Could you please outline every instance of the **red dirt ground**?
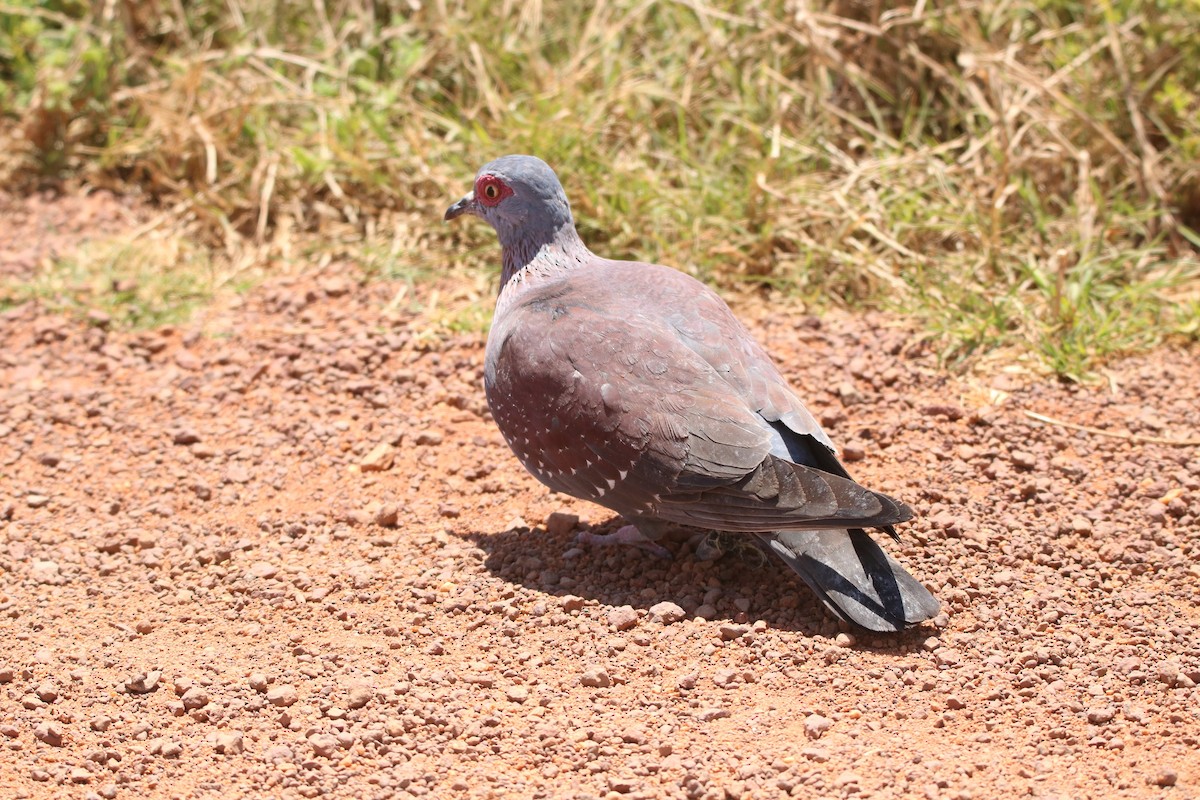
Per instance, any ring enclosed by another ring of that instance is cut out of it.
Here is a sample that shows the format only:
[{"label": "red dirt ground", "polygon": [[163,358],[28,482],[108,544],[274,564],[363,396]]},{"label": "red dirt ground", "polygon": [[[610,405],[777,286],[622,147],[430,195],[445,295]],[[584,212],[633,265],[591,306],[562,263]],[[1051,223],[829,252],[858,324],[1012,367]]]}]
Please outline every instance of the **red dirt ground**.
[{"label": "red dirt ground", "polygon": [[[313,274],[268,281],[226,310],[178,328],[122,333],[28,303],[0,312],[0,719],[0,795],[7,798],[540,797],[1182,798],[1200,796],[1200,448],[1156,441],[1200,438],[1198,352],[1167,348],[1110,366],[1108,385],[1091,388],[1026,377],[968,381],[941,371],[921,337],[896,318],[739,307],[868,485],[907,500],[919,514],[892,551],[942,599],[945,613],[933,624],[892,639],[843,630],[784,567],[736,559],[698,563],[684,541],[670,564],[641,553],[575,548],[577,529],[614,524],[606,510],[550,493],[521,471],[489,419],[481,388],[483,336],[431,337],[422,318],[380,314],[398,287],[352,274]],[[139,220],[104,197],[0,201],[10,229],[0,236],[0,275],[28,275],[43,258]],[[677,604],[684,617],[662,616],[662,602]],[[1039,421],[1030,412],[1104,433]]]}]

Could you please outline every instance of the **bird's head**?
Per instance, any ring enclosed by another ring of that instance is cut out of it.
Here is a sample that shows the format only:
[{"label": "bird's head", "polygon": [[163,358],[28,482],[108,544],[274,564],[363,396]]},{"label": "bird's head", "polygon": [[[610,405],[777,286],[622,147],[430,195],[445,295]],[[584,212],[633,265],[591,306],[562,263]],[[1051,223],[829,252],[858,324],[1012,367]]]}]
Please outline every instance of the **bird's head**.
[{"label": "bird's head", "polygon": [[541,159],[526,155],[507,155],[485,164],[476,174],[473,190],[447,209],[444,218],[449,221],[465,214],[472,214],[488,222],[496,231],[503,247],[518,246],[553,241],[564,228],[574,235],[574,225],[567,197],[554,171]]}]

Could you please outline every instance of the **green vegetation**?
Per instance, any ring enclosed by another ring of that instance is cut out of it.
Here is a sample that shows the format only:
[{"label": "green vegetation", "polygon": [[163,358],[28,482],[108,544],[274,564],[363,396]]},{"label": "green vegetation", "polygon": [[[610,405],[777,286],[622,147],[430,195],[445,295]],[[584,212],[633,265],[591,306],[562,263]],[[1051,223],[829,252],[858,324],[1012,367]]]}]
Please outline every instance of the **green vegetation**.
[{"label": "green vegetation", "polygon": [[191,238],[221,259],[274,258],[279,230],[317,238],[351,255],[401,224],[404,246],[374,273],[391,277],[435,271],[465,251],[470,267],[498,260],[482,226],[443,227],[439,212],[464,190],[478,165],[503,152],[536,152],[562,174],[587,241],[603,254],[663,261],[722,283],[749,281],[835,302],[893,307],[917,314],[939,335],[950,363],[1022,342],[1062,375],[1080,377],[1104,357],[1179,335],[1196,337],[1200,301],[1200,0],[1032,0],[895,4],[871,0],[745,0],[717,5],[698,0],[526,3],[455,1],[378,3],[367,0],[202,0],[187,3],[0,0],[0,138],[11,155],[0,166],[10,184],[72,179],[145,195],[191,223]]},{"label": "green vegetation", "polygon": [[51,308],[69,311],[92,310],[104,314],[92,318],[123,327],[153,327],[184,322],[197,309],[212,299],[220,285],[208,253],[188,246],[185,240],[173,237],[160,237],[143,241],[114,240],[95,243],[73,255],[48,261],[32,278],[0,288],[0,304],[9,305],[35,299]]}]

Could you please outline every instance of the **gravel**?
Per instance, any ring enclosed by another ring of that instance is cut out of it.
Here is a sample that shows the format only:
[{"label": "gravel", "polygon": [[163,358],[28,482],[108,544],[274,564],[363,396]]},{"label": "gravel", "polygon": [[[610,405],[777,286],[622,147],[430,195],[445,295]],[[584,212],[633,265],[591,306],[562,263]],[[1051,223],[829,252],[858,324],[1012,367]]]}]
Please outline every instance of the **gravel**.
[{"label": "gravel", "polygon": [[[888,549],[942,599],[941,617],[895,638],[847,630],[782,566],[735,554],[699,562],[689,539],[666,540],[673,562],[633,550],[574,546],[579,529],[614,530],[604,510],[547,491],[520,468],[489,420],[482,396],[483,334],[431,335],[426,318],[389,308],[398,286],[335,263],[324,272],[271,277],[236,303],[177,327],[129,332],[30,303],[0,310],[0,660],[0,796],[19,798],[395,797],[1006,797],[1181,798],[1200,795],[1200,566],[1200,449],[1144,439],[1200,439],[1195,404],[1200,352],[1177,347],[1106,364],[1105,383],[1078,387],[1009,368],[961,375],[942,371],[930,341],[891,316],[830,312],[821,319],[747,300],[738,310],[839,441],[849,444],[856,478],[906,500],[918,514]],[[121,221],[125,202],[103,194],[43,203],[34,234],[30,206],[0,197],[14,239],[0,242],[0,271],[32,275],[48,235],[81,238],[79,219]],[[447,281],[443,298],[477,291]]]}]

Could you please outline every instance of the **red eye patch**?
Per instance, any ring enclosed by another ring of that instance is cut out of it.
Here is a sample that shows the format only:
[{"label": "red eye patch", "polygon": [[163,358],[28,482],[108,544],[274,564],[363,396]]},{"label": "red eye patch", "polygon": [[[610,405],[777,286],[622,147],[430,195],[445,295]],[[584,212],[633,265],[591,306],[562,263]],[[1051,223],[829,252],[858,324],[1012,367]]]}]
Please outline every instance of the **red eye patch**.
[{"label": "red eye patch", "polygon": [[475,193],[476,199],[485,206],[494,207],[503,199],[513,194],[512,189],[498,177],[494,175],[485,175],[480,177],[476,184]]}]

